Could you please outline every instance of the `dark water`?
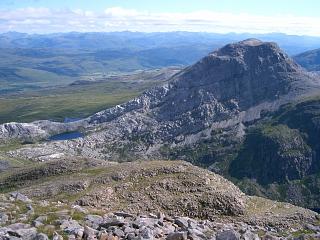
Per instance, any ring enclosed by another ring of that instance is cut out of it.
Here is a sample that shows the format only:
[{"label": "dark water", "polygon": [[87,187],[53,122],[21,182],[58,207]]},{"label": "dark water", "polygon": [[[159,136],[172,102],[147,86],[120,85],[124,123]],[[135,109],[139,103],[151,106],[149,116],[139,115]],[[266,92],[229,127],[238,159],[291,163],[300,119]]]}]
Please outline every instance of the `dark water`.
[{"label": "dark water", "polygon": [[320,213],[320,208],[312,208],[311,210],[315,212]]},{"label": "dark water", "polygon": [[47,140],[51,141],[66,140],[69,140],[79,138],[84,136],[83,133],[76,131],[72,132],[68,132],[59,134],[52,136]]}]

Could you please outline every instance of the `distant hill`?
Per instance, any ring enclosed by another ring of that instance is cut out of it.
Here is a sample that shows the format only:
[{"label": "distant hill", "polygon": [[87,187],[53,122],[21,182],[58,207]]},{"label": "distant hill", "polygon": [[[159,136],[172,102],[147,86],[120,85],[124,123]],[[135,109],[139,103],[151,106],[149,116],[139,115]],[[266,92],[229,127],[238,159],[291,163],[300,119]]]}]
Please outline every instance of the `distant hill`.
[{"label": "distant hill", "polygon": [[60,49],[44,48],[40,49],[30,48],[26,49],[22,48],[14,48],[0,49],[0,83],[1,88],[0,94],[9,92],[55,86],[64,86],[76,81],[89,79],[98,75],[107,75],[121,73],[132,72],[137,70],[156,69],[171,66],[185,66],[194,62],[213,50],[212,46],[204,45],[195,45],[191,46],[182,46],[170,48],[163,47],[159,48],[139,50],[127,49],[104,49],[100,50],[68,49]]},{"label": "distant hill", "polygon": [[44,35],[11,32],[0,34],[0,93],[11,91],[16,92],[22,90],[56,86],[65,86],[75,81],[84,80],[96,74],[107,74],[130,72],[137,70],[154,69],[172,66],[187,66],[194,63],[204,56],[227,43],[250,37],[257,37],[263,40],[276,42],[290,55],[320,47],[320,38],[303,36],[291,36],[283,34],[226,34],[179,32],[155,33],[127,32],[95,33],[76,33],[78,32],[49,34]]},{"label": "distant hill", "polygon": [[167,48],[172,49],[184,46],[192,46],[191,51],[197,46],[210,46],[210,50],[224,45],[229,42],[233,42],[248,38],[258,38],[267,41],[273,41],[278,43],[280,47],[286,51],[289,55],[293,55],[320,47],[320,37],[300,36],[288,35],[279,33],[265,34],[248,34],[250,33],[238,34],[233,33],[225,34],[210,33],[182,32],[148,33],[136,32],[104,32],[80,33],[76,32],[49,34],[44,35],[38,34],[30,34],[11,32],[0,34],[0,44],[1,48],[28,48],[81,49],[93,50],[102,49],[112,49],[114,50],[125,49],[133,51],[160,48]]},{"label": "distant hill", "polygon": [[295,56],[294,58],[299,64],[305,68],[310,71],[320,71],[320,49],[316,49],[314,50],[308,51]]}]

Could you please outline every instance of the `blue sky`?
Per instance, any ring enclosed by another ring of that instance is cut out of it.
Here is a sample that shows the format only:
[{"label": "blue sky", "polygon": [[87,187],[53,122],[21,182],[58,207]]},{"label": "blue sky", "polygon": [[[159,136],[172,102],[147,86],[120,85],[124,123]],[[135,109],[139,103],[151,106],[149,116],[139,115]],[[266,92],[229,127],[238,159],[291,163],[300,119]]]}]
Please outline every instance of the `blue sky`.
[{"label": "blue sky", "polygon": [[180,0],[100,0],[20,0],[0,0],[0,7],[9,9],[31,7],[45,7],[57,9],[65,8],[90,10],[97,11],[107,8],[116,6],[118,7],[157,12],[187,12],[199,10],[206,10],[221,11],[233,13],[240,13],[242,12],[254,14],[267,14],[271,15],[278,14],[290,14],[300,16],[318,16],[320,9],[320,1],[314,0],[266,0],[262,1],[256,0],[198,0],[196,1]]},{"label": "blue sky", "polygon": [[320,18],[319,13],[320,1],[314,0],[270,0],[266,1],[250,0],[199,0],[195,1],[181,0],[51,0],[0,0],[0,32],[11,31],[36,32],[42,33],[68,31],[120,31],[124,30],[137,31],[197,31],[220,32],[249,32],[256,33],[279,32],[302,35],[320,35]]}]

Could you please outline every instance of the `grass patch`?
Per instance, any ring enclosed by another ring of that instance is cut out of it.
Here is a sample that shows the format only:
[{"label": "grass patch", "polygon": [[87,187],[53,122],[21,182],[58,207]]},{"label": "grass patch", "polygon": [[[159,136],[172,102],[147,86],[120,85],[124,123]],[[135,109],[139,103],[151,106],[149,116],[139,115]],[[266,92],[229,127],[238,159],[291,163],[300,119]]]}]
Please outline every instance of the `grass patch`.
[{"label": "grass patch", "polygon": [[315,233],[311,230],[303,229],[304,230],[299,230],[295,232],[292,233],[293,238],[294,237],[298,237],[303,236],[308,234],[312,234]]}]

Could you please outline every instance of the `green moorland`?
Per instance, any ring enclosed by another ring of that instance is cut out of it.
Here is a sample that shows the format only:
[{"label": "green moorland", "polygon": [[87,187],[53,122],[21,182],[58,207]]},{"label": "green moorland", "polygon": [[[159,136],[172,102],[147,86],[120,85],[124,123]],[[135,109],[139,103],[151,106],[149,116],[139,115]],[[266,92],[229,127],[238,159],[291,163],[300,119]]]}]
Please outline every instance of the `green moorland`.
[{"label": "green moorland", "polygon": [[[34,95],[27,95],[16,98],[11,97],[9,98],[0,98],[0,122],[2,123],[15,121],[18,122],[29,122],[41,119],[50,119],[60,121],[67,117],[73,118],[84,117],[98,111],[126,101],[139,94],[143,89],[138,88],[132,91],[120,89],[109,92],[107,92],[108,86],[104,87],[99,84],[99,87],[95,85],[95,86],[88,89],[80,88],[75,89],[71,88],[69,92],[65,90],[59,93],[57,89],[54,93],[49,93],[47,92],[43,94],[39,92]],[[115,86],[120,84],[114,83]],[[105,85],[111,85],[109,83]]]},{"label": "green moorland", "polygon": [[156,70],[148,72],[134,73],[131,75],[121,75],[96,81],[88,81],[70,85],[51,87],[45,87],[38,90],[25,90],[7,94],[0,94],[0,123],[11,122],[29,122],[42,119],[46,119],[58,121],[62,121],[66,118],[82,118],[99,111],[127,101],[137,96],[146,90],[167,80],[167,75],[162,77],[163,70]]}]

